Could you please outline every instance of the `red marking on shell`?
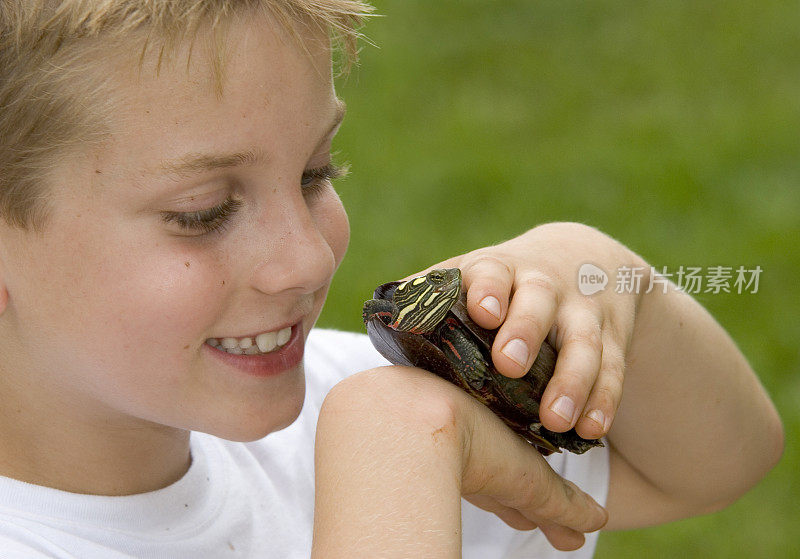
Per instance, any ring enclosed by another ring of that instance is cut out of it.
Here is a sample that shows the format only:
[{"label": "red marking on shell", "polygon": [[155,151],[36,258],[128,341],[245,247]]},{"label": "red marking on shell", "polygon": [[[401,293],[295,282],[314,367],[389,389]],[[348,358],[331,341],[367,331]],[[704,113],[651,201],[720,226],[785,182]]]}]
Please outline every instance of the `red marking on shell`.
[{"label": "red marking on shell", "polygon": [[458,360],[462,359],[460,354],[457,350],[453,343],[448,340],[441,339],[441,343],[447,345],[450,350]]}]

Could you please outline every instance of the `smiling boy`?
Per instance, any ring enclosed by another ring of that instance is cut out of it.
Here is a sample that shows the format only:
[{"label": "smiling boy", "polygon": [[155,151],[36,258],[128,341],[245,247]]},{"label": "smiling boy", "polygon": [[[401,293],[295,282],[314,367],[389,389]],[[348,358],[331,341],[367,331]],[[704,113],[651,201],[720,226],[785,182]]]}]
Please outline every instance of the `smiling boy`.
[{"label": "smiling boy", "polygon": [[[550,461],[564,480],[482,408],[448,385],[412,369],[385,367],[364,336],[312,330],[349,240],[347,216],[329,181],[340,173],[331,160],[331,143],[345,113],[332,85],[329,31],[351,43],[363,4],[343,0],[225,1],[64,0],[0,3],[0,434],[0,547],[7,557],[304,557],[311,552],[320,557],[377,556],[503,556],[518,550],[552,553],[541,532],[558,548],[573,549],[608,520],[613,527],[645,525],[717,509],[747,490],[780,456],[781,425],[751,370],[722,330],[689,298],[674,291],[662,297],[621,296],[581,297],[564,278],[588,254],[605,266],[642,263],[639,257],[599,232],[570,223],[540,227],[508,243],[452,259],[464,272],[472,315],[487,328],[503,325],[492,355],[502,373],[520,377],[551,327],[562,356],[543,403],[542,421],[554,431],[576,427],[586,438],[607,435],[611,448]],[[709,485],[731,459],[712,441],[734,429],[749,454],[740,457],[737,473]],[[461,549],[461,495],[522,531],[517,533],[488,512],[464,508],[465,547]],[[697,442],[682,442],[683,458],[663,451],[691,427]],[[692,407],[710,389],[722,400],[709,410]],[[663,371],[686,381],[675,402]],[[677,408],[683,420],[665,430],[659,418]],[[633,377],[619,416],[623,370]],[[608,503],[608,515],[577,487]],[[684,474],[699,459],[706,473]],[[314,435],[318,438],[315,506]]]}]

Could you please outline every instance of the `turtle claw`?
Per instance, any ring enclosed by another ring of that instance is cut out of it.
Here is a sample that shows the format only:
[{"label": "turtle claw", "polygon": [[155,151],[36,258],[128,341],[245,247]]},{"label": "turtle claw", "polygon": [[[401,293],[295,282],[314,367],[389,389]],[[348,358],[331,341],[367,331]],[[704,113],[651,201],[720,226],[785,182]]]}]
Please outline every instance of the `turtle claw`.
[{"label": "turtle claw", "polygon": [[559,453],[561,452],[559,448],[544,437],[542,431],[544,428],[540,422],[535,422],[528,425],[528,430],[531,434],[533,439],[531,442],[541,448],[546,450],[545,455],[555,452]]},{"label": "turtle claw", "polygon": [[482,389],[487,381],[491,380],[488,371],[488,365],[479,353],[476,356],[473,366],[468,369],[465,373],[466,379],[468,383],[473,389],[478,390]]},{"label": "turtle claw", "polygon": [[471,387],[476,390],[483,388],[484,382],[485,377],[482,376],[478,377],[473,377],[466,379]]}]

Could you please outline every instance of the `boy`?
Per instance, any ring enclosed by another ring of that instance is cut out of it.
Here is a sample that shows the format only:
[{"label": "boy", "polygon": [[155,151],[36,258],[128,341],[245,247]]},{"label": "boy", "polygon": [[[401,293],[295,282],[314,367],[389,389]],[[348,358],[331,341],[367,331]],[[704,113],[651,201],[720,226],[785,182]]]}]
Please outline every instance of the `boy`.
[{"label": "boy", "polygon": [[[645,265],[641,258],[598,231],[575,224],[546,224],[504,244],[470,253],[437,265],[462,268],[472,317],[487,328],[502,325],[492,356],[502,374],[523,375],[545,335],[561,350],[556,372],[542,401],[542,422],[553,431],[575,427],[583,437],[607,437],[607,448],[546,461],[470,398],[430,374],[403,367],[384,367],[364,336],[311,330],[348,243],[347,217],[329,181],[340,172],[331,162],[330,145],[345,113],[331,82],[329,30],[351,45],[362,4],[343,0],[113,0],[2,2],[0,64],[0,390],[0,546],[4,557],[450,557],[552,556],[554,547],[589,557],[595,539],[582,547],[585,532],[647,525],[719,509],[737,499],[778,460],[782,447],[781,423],[747,363],[719,326],[690,298],[676,291],[582,296],[571,283],[578,266],[589,258],[604,269]],[[462,495],[486,512],[460,504]]]}]

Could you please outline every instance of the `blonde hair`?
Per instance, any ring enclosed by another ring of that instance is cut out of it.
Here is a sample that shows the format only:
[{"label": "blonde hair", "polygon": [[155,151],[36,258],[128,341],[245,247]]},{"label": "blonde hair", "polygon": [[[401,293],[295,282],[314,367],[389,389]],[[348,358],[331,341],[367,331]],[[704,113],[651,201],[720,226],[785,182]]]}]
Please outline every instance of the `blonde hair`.
[{"label": "blonde hair", "polygon": [[0,0],[0,218],[17,227],[40,229],[46,221],[48,196],[45,186],[51,170],[72,148],[100,140],[104,133],[104,122],[112,107],[103,77],[98,74],[97,61],[122,46],[128,54],[138,49],[140,66],[150,48],[158,50],[158,68],[187,39],[192,41],[201,27],[211,29],[211,67],[217,90],[221,95],[225,26],[235,18],[256,10],[270,17],[297,40],[300,28],[308,25],[327,32],[336,52],[343,52],[345,69],[357,56],[358,28],[373,8],[359,0]]}]

